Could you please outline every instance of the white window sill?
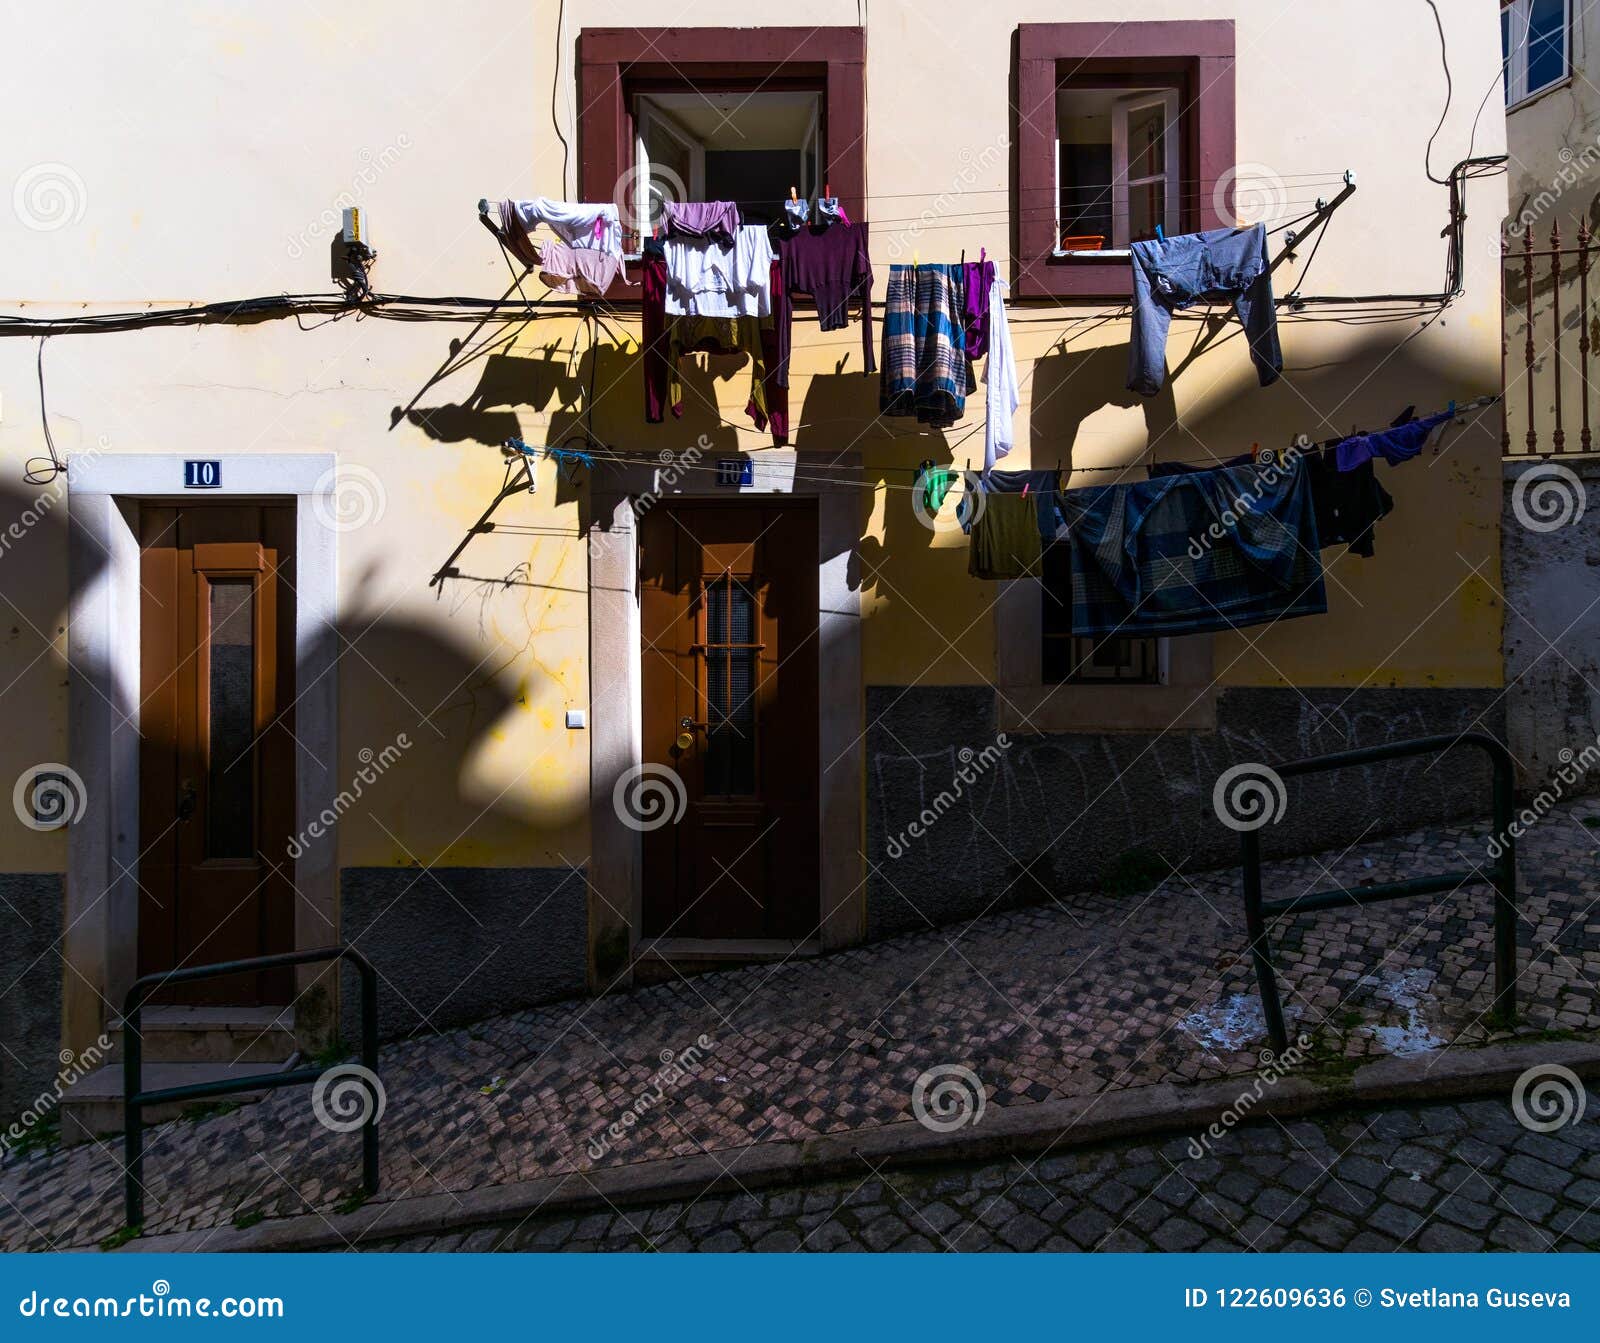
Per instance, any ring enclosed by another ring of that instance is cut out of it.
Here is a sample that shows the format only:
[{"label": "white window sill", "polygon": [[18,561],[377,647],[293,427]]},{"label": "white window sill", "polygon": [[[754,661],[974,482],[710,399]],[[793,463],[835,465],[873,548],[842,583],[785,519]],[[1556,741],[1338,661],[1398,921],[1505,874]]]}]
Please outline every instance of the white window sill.
[{"label": "white window sill", "polygon": [[1053,259],[1110,260],[1131,258],[1131,249],[1107,249],[1095,251],[1054,249],[1051,254]]}]

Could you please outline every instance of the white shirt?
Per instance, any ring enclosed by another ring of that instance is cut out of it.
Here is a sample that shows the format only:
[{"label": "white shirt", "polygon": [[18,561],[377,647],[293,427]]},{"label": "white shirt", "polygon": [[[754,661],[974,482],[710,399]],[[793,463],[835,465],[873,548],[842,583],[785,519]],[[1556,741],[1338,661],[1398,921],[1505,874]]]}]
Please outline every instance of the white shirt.
[{"label": "white shirt", "polygon": [[1020,390],[1002,293],[1009,286],[997,274],[990,289],[986,381],[985,432],[985,471],[992,469],[998,459],[1008,454],[1013,445],[1013,415],[1020,403]]},{"label": "white shirt", "polygon": [[777,256],[765,225],[740,225],[732,247],[708,240],[670,237],[663,244],[667,269],[666,314],[675,316],[694,315],[722,317],[767,316],[772,312],[771,267]]},{"label": "white shirt", "polygon": [[620,221],[617,206],[608,203],[596,204],[557,201],[542,197],[529,200],[515,200],[511,205],[523,227],[529,229],[542,223],[573,248],[600,250],[621,258],[623,253]]}]

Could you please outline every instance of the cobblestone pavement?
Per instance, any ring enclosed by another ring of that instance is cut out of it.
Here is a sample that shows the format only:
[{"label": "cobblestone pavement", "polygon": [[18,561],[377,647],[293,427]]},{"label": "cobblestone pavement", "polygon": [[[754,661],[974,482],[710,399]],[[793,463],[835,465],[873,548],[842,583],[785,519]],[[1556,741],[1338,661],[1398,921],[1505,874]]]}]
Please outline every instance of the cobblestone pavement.
[{"label": "cobblestone pavement", "polygon": [[1339,1114],[1236,1128],[1199,1159],[1191,1157],[1188,1137],[924,1172],[878,1173],[864,1166],[860,1180],[715,1197],[617,1212],[531,1218],[515,1226],[487,1227],[352,1248],[419,1251],[1240,1251],[1592,1251],[1600,1248],[1600,1100],[1590,1101],[1588,1117],[1551,1134],[1533,1133],[1518,1122],[1506,1100]]},{"label": "cobblestone pavement", "polygon": [[[1264,1037],[1245,948],[1236,870],[1205,874],[1174,873],[1146,894],[1084,893],[827,957],[720,972],[626,993],[504,1015],[465,1029],[431,1033],[385,1047],[380,1063],[389,1101],[383,1124],[383,1199],[434,1194],[576,1170],[910,1119],[916,1079],[933,1065],[960,1064],[979,1075],[990,1106],[1011,1106],[1167,1081],[1182,1083],[1253,1072]],[[1482,1042],[1492,980],[1489,886],[1478,883],[1447,895],[1298,917],[1274,934],[1292,1031],[1312,1034],[1317,1059],[1356,1058]],[[357,1183],[358,1135],[329,1133],[312,1114],[309,1089],[294,1088],[227,1115],[162,1126],[147,1137],[147,1232],[181,1231],[336,1207]],[[1523,899],[1519,992],[1525,1030],[1600,1030],[1600,871],[1595,862],[1600,801],[1584,800],[1554,810],[1518,845]],[[120,1227],[120,1144],[8,1157],[0,1170],[0,1247],[90,1244]],[[1268,866],[1269,896],[1462,868],[1482,862],[1485,825],[1440,828]]]}]

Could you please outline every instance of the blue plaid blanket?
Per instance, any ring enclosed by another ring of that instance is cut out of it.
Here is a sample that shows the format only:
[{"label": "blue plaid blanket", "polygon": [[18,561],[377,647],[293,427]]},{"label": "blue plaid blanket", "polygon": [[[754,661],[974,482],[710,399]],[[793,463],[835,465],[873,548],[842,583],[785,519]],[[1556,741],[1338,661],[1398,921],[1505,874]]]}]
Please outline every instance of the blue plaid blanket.
[{"label": "blue plaid blanket", "polygon": [[963,417],[966,396],[975,389],[975,378],[965,348],[965,329],[957,265],[940,264],[915,266],[891,265],[886,297],[880,365],[880,414],[887,416],[915,416],[920,421],[936,427],[946,427]]},{"label": "blue plaid blanket", "polygon": [[1297,461],[1267,466],[1248,465],[1068,491],[1061,496],[1071,550],[1073,633],[1084,636],[1129,636],[1210,632],[1326,612],[1327,606],[1312,496],[1305,466]]}]

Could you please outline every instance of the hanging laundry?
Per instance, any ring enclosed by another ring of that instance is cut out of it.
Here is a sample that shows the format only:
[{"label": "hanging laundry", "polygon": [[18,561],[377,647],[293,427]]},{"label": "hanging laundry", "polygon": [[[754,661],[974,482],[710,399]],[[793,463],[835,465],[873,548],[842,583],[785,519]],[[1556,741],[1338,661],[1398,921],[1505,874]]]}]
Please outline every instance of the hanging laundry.
[{"label": "hanging laundry", "polygon": [[1157,395],[1165,379],[1165,349],[1172,313],[1198,302],[1211,302],[1231,298],[1244,329],[1261,386],[1275,382],[1282,369],[1264,226],[1260,223],[1244,229],[1224,229],[1133,243],[1130,249],[1133,285],[1131,334],[1127,388],[1143,395]]},{"label": "hanging laundry", "polygon": [[531,239],[527,225],[523,221],[516,207],[517,203],[505,198],[498,203],[500,230],[508,248],[525,267],[531,270],[539,266],[541,259],[540,249]]},{"label": "hanging laundry", "polygon": [[970,526],[969,575],[985,579],[1008,580],[1036,576],[1040,573],[1043,552],[1036,501],[1021,493],[986,493]]},{"label": "hanging laundry", "polygon": [[524,239],[531,229],[542,224],[574,248],[600,250],[622,259],[623,253],[620,221],[616,205],[608,203],[594,204],[557,201],[542,197],[529,200],[505,200],[500,203],[502,230],[510,237],[521,235]]},{"label": "hanging laundry", "polygon": [[985,473],[982,479],[985,506],[996,497],[1013,494],[1026,497],[1033,502],[1041,543],[1046,545],[1067,535],[1061,504],[1062,491],[1059,471],[1052,469],[1026,469],[1013,471],[997,470]]},{"label": "hanging laundry", "polygon": [[739,211],[735,202],[682,202],[666,201],[663,208],[667,238],[687,238],[713,241],[730,246],[741,228]]},{"label": "hanging laundry", "polygon": [[693,315],[723,317],[768,316],[773,312],[772,287],[773,262],[778,259],[767,227],[759,225],[738,226],[731,244],[669,236],[662,245],[668,272],[666,311],[669,316]]},{"label": "hanging laundry", "polygon": [[1336,444],[1337,465],[1340,471],[1350,471],[1380,455],[1391,466],[1416,457],[1434,430],[1455,417],[1456,412],[1448,410],[1425,418],[1375,432],[1351,436]]},{"label": "hanging laundry", "polygon": [[1063,496],[1072,566],[1074,634],[1084,636],[1185,634],[1217,631],[1327,611],[1327,603],[1308,471],[1299,462],[1265,467],[1251,465],[1068,491]]},{"label": "hanging laundry", "polygon": [[[1319,544],[1323,548],[1342,544],[1359,557],[1370,558],[1375,554],[1374,525],[1393,510],[1393,499],[1376,478],[1370,460],[1351,472],[1340,472],[1337,467],[1333,446],[1293,450],[1308,472]],[[1147,468],[1151,479],[1253,465],[1253,455],[1243,454],[1206,467],[1182,462],[1153,463]]]},{"label": "hanging laundry", "polygon": [[[684,414],[679,359],[695,351],[748,355],[751,361],[751,389],[746,411],[758,429],[770,429],[776,447],[788,444],[788,391],[774,379],[777,345],[774,318],[749,315],[722,317],[699,315],[669,316],[667,312],[668,272],[664,245],[653,239],[645,245],[642,277],[641,348],[646,422],[660,423],[668,406],[676,418]],[[768,287],[778,280],[778,268],[775,261],[768,267]]]},{"label": "hanging laundry", "polygon": [[891,265],[885,304],[882,367],[880,382],[880,412],[887,416],[915,416],[921,422],[940,428],[955,423],[964,414],[966,396],[975,389],[975,379],[964,345],[965,329],[960,310],[960,266],[953,264]]},{"label": "hanging laundry", "polygon": [[995,264],[986,260],[986,254],[977,262],[962,263],[962,313],[968,357],[975,360],[983,357],[987,348],[991,306],[991,290],[996,278]]},{"label": "hanging laundry", "polygon": [[793,313],[791,298],[797,295],[809,295],[815,302],[820,330],[827,331],[841,329],[848,325],[848,308],[852,299],[859,299],[864,375],[876,372],[871,312],[872,268],[868,252],[867,225],[840,222],[829,225],[812,224],[783,235],[780,258],[783,277],[773,304],[779,343],[778,382],[787,387]]},{"label": "hanging laundry", "polygon": [[541,281],[554,292],[565,294],[580,294],[587,297],[603,297],[623,265],[619,257],[599,250],[575,248],[559,241],[551,241],[539,248],[536,263]]},{"label": "hanging laundry", "polygon": [[1009,453],[1014,443],[1013,416],[1020,403],[1020,387],[1002,292],[1008,288],[1007,282],[995,275],[991,280],[988,299],[989,312],[985,337],[987,345],[985,416],[985,472],[992,472],[996,461]]},{"label": "hanging laundry", "polygon": [[938,512],[953,486],[955,476],[953,471],[948,468],[938,468],[930,466],[922,471],[917,483],[922,490],[924,511],[930,518]]},{"label": "hanging laundry", "polygon": [[1374,525],[1393,510],[1394,499],[1377,479],[1371,458],[1348,472],[1338,468],[1335,448],[1304,453],[1315,509],[1318,536],[1322,546],[1346,544],[1350,552],[1369,559],[1375,554]]}]

